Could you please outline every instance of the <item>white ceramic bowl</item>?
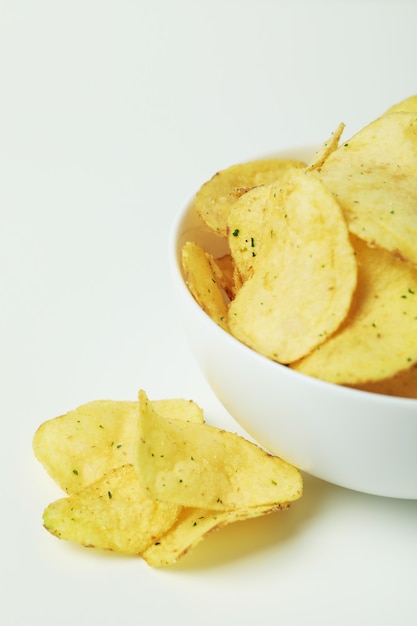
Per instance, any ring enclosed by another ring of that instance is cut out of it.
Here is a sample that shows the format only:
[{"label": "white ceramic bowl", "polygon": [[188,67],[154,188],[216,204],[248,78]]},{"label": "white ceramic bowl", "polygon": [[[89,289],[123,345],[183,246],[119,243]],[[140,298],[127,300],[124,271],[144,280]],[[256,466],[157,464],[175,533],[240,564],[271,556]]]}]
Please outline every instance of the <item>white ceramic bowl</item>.
[{"label": "white ceramic bowl", "polygon": [[[188,339],[197,362],[213,391],[234,419],[256,440],[272,452],[310,474],[340,486],[375,495],[417,500],[417,400],[391,397],[341,387],[306,376],[268,359],[248,348],[219,327],[200,309],[185,284],[180,261],[180,251],[183,243],[188,240],[196,241],[213,253],[225,253],[224,242],[208,231],[197,215],[192,201],[177,216],[171,235],[171,257],[174,285]],[[313,151],[307,149],[294,151],[280,155],[292,158],[309,158]]]}]

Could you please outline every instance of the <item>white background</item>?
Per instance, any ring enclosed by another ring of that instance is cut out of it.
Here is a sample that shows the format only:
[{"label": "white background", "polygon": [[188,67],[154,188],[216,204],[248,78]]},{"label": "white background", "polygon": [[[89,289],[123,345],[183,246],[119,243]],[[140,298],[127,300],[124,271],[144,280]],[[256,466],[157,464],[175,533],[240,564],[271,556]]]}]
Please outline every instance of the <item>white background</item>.
[{"label": "white background", "polygon": [[69,626],[125,624],[251,624],[263,619],[294,625],[413,624],[416,619],[417,502],[372,497],[339,488],[305,476],[305,497],[284,514],[239,524],[213,535],[176,567],[155,571],[140,560],[100,554],[59,541],[42,529],[42,508],[61,494],[32,455],[31,438],[41,422],[95,398],[134,399],[140,386],[154,399],[175,396],[194,398],[205,409],[207,422],[237,430],[202,378],[186,345],[171,286],[168,262],[169,231],[175,215],[199,186],[220,168],[281,149],[324,141],[340,121],[346,122],[346,138],[394,103],[417,92],[417,1],[188,0],[71,0],[0,0],[0,275],[1,487],[0,622],[8,626],[35,624]]}]

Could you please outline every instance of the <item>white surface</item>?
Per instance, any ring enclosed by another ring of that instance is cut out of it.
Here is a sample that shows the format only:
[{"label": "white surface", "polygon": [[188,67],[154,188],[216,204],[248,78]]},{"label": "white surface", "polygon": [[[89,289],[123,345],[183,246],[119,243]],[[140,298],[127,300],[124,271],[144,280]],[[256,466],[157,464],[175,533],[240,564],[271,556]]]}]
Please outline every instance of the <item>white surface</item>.
[{"label": "white surface", "polygon": [[167,270],[169,229],[176,213],[197,187],[219,168],[255,155],[325,139],[341,119],[347,123],[347,136],[395,102],[416,92],[417,3],[411,1],[283,2],[270,0],[152,1],[1,1],[0,6],[0,105],[1,401],[2,438],[1,587],[0,621],[9,626],[32,624],[71,626],[123,624],[250,624],[264,617],[293,625],[414,624],[417,539],[417,501],[400,501],[362,495],[306,477],[304,498],[285,514],[252,521],[211,536],[179,567],[156,572],[139,560],[99,554],[58,541],[41,528],[42,508],[60,494],[31,454],[31,435],[41,422],[94,398],[133,399],[140,386],[152,397],[191,396],[205,408],[208,422],[235,429],[234,423],[213,397],[185,344]]}]

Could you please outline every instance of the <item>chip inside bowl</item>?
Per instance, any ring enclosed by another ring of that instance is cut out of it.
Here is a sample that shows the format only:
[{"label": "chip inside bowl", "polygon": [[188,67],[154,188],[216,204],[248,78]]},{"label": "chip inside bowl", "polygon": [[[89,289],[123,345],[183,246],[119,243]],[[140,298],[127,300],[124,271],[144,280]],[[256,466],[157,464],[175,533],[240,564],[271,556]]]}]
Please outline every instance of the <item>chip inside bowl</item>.
[{"label": "chip inside bowl", "polygon": [[356,259],[340,206],[325,186],[313,175],[294,169],[280,185],[270,185],[263,218],[264,235],[260,252],[251,277],[246,280],[229,307],[229,327],[236,337],[258,352],[282,363],[291,363],[308,354],[336,330],[347,316],[356,284]]},{"label": "chip inside bowl", "polygon": [[[259,353],[304,374],[337,384],[357,387],[378,393],[414,397],[417,332],[417,194],[415,182],[417,167],[417,96],[412,96],[391,107],[348,140],[341,140],[345,125],[341,122],[309,163],[282,159],[277,170],[274,162],[259,161],[240,164],[222,171],[201,187],[196,198],[196,209],[213,232],[228,244],[223,257],[229,259],[228,290],[223,289],[220,274],[210,277],[220,289],[221,315],[202,304],[189,278],[189,286],[200,305],[220,325],[240,341]],[[215,269],[216,259],[211,258],[211,267]],[[382,381],[396,381],[388,386]]]},{"label": "chip inside bowl", "polygon": [[280,159],[263,159],[235,165],[217,172],[210,180],[203,184],[196,196],[196,208],[197,212],[210,229],[222,236],[227,236],[227,220],[231,208],[238,198],[254,187],[276,181],[288,170],[292,168],[305,168],[305,163],[296,160]]},{"label": "chip inside bowl", "polygon": [[350,231],[371,245],[383,248],[412,263],[417,265],[417,189],[415,183],[415,177],[417,169],[417,111],[411,112],[401,110],[383,115],[358,132],[355,136],[345,142],[326,159],[319,171],[320,178],[336,197],[344,213]]},{"label": "chip inside bowl", "polygon": [[362,384],[390,378],[414,365],[417,361],[417,270],[383,249],[369,246],[362,240],[352,237],[358,262],[359,274],[358,285],[349,315],[343,327],[313,352],[296,364],[292,365],[297,371],[340,384]]}]

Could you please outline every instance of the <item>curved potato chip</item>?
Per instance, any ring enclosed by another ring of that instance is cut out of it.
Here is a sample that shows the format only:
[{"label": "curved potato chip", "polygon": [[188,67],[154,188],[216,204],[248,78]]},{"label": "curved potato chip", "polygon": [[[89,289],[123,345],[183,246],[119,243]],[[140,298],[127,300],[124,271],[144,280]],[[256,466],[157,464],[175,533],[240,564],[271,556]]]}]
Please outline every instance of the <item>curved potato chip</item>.
[{"label": "curved potato chip", "polygon": [[286,509],[290,505],[280,505],[273,507],[267,506],[253,507],[228,511],[213,511],[195,508],[183,508],[177,520],[169,530],[145,550],[141,555],[150,566],[161,567],[172,565],[183,557],[210,533],[231,523],[261,516],[279,510]]},{"label": "curved potato chip", "polygon": [[372,248],[358,238],[353,239],[358,261],[358,283],[351,309],[344,325],[331,337],[311,354],[291,366],[298,371],[333,383],[346,384],[357,384],[386,379],[391,377],[417,362],[417,271],[412,265],[398,259],[388,252],[379,248]]},{"label": "curved potato chip", "polygon": [[144,391],[139,392],[140,411],[137,456],[137,471],[150,497],[154,499],[190,507],[221,511],[271,505],[269,508],[296,500],[302,496],[302,478],[298,470],[279,458],[271,455],[255,444],[234,433],[225,431],[206,424],[196,424],[164,419],[156,414]]},{"label": "curved potato chip", "polygon": [[[94,482],[113,469],[127,463],[133,463],[136,456],[138,401],[122,401],[100,400],[87,403],[64,415],[46,421],[37,430],[33,439],[33,450],[36,457],[59,486],[68,494],[77,493],[89,484]],[[168,415],[174,419],[204,422],[203,413],[200,407],[192,401],[180,399],[154,400],[153,405],[156,411],[162,415]]]},{"label": "curved potato chip", "polygon": [[195,205],[197,212],[209,228],[220,235],[227,237],[227,221],[230,209],[239,197],[254,187],[271,183],[282,177],[287,170],[296,167],[303,168],[306,164],[297,160],[277,159],[265,159],[234,165],[218,172],[208,181],[202,185],[196,196]]},{"label": "curved potato chip", "polygon": [[240,285],[252,276],[254,266],[259,257],[262,246],[262,242],[265,235],[264,218],[265,210],[271,194],[271,185],[263,185],[254,188],[241,196],[231,208],[228,219],[228,241],[231,253],[239,279]]},{"label": "curved potato chip", "polygon": [[337,329],[347,315],[356,283],[356,262],[345,222],[340,207],[330,192],[313,174],[306,174],[300,170],[292,170],[284,187],[271,187],[270,199],[264,221],[266,232],[261,256],[255,266],[253,276],[244,283],[229,307],[229,324],[231,332],[241,341],[262,354],[282,363],[289,363],[298,359],[311,351]]},{"label": "curved potato chip", "polygon": [[[43,519],[45,528],[56,537],[85,546],[131,555],[141,555],[151,566],[160,567],[170,565],[183,556],[212,530],[233,522],[259,516],[289,507],[289,502],[302,496],[302,480],[299,471],[265,452],[257,446],[231,433],[226,433],[226,444],[223,448],[214,443],[215,455],[209,463],[207,483],[214,486],[217,496],[222,493],[216,487],[226,488],[224,498],[226,504],[230,504],[230,497],[237,485],[238,500],[245,503],[243,507],[226,510],[224,504],[217,499],[215,511],[192,506],[185,508],[171,497],[168,501],[155,498],[134,465],[128,462],[113,468],[120,458],[109,456],[109,448],[113,448],[112,434],[126,442],[126,434],[132,439],[129,452],[141,452],[138,427],[143,421],[142,436],[149,428],[158,427],[149,435],[160,451],[169,453],[168,463],[175,466],[172,473],[175,479],[182,456],[183,439],[178,440],[174,434],[189,436],[194,457],[191,470],[187,475],[179,470],[180,480],[174,481],[179,494],[188,489],[187,498],[201,500],[201,490],[205,486],[198,471],[199,457],[208,458],[206,444],[213,450],[213,432],[223,437],[223,431],[208,426],[196,437],[191,424],[204,424],[202,411],[194,402],[180,399],[153,401],[151,404],[142,390],[139,395],[140,402],[123,402],[99,401],[89,403],[66,415],[46,422],[46,427],[38,430],[35,438],[40,450],[47,451],[46,440],[51,446],[64,440],[64,462],[66,453],[70,456],[84,444],[92,456],[102,457],[105,473],[73,494],[55,501],[44,510]],[[237,464],[230,485],[224,475],[234,462],[235,453]],[[288,502],[262,502],[268,495],[283,496]],[[167,465],[157,460],[157,474],[165,471]],[[155,457],[152,453],[146,462],[151,464],[151,474],[155,466]],[[167,434],[173,436],[167,448],[163,442]],[[223,472],[219,475],[210,473],[217,469]],[[82,456],[82,462],[88,465],[88,461]],[[184,429],[174,426],[181,423]],[[181,484],[189,478],[189,484]],[[257,465],[249,466],[253,460]]]},{"label": "curved potato chip", "polygon": [[340,139],[345,127],[345,123],[340,123],[332,134],[326,142],[322,146],[319,151],[318,151],[309,165],[307,166],[306,171],[312,171],[321,167],[327,159],[331,153],[338,148],[339,143]]},{"label": "curved potato chip", "polygon": [[235,269],[233,260],[230,253],[222,256],[214,258],[211,263],[214,277],[229,300],[233,299],[237,288],[235,277]]},{"label": "curved potato chip", "polygon": [[350,386],[360,390],[386,395],[407,398],[412,398],[417,399],[417,366],[413,366],[389,378],[364,384],[352,385]]},{"label": "curved potato chip", "polygon": [[417,112],[417,95],[413,95],[403,100],[392,106],[387,110],[385,114],[388,114],[396,112]]},{"label": "curved potato chip", "polygon": [[417,168],[417,112],[397,112],[384,115],[367,126],[331,154],[327,159],[319,171],[320,178],[333,193],[341,205],[350,231],[373,245],[378,245],[417,265],[417,187],[415,183]]},{"label": "curved potato chip", "polygon": [[221,288],[216,277],[221,273],[220,265],[216,265],[214,258],[210,254],[205,252],[196,242],[186,242],[182,249],[182,264],[185,274],[185,279],[190,291],[198,304],[218,325],[227,330],[227,305]]},{"label": "curved potato chip", "polygon": [[45,528],[59,538],[75,542],[83,546],[115,551],[126,554],[138,555],[152,544],[174,524],[181,510],[179,506],[151,500],[142,487],[133,465],[125,465],[114,470],[107,475],[76,494],[53,502],[44,510],[43,519]]}]

